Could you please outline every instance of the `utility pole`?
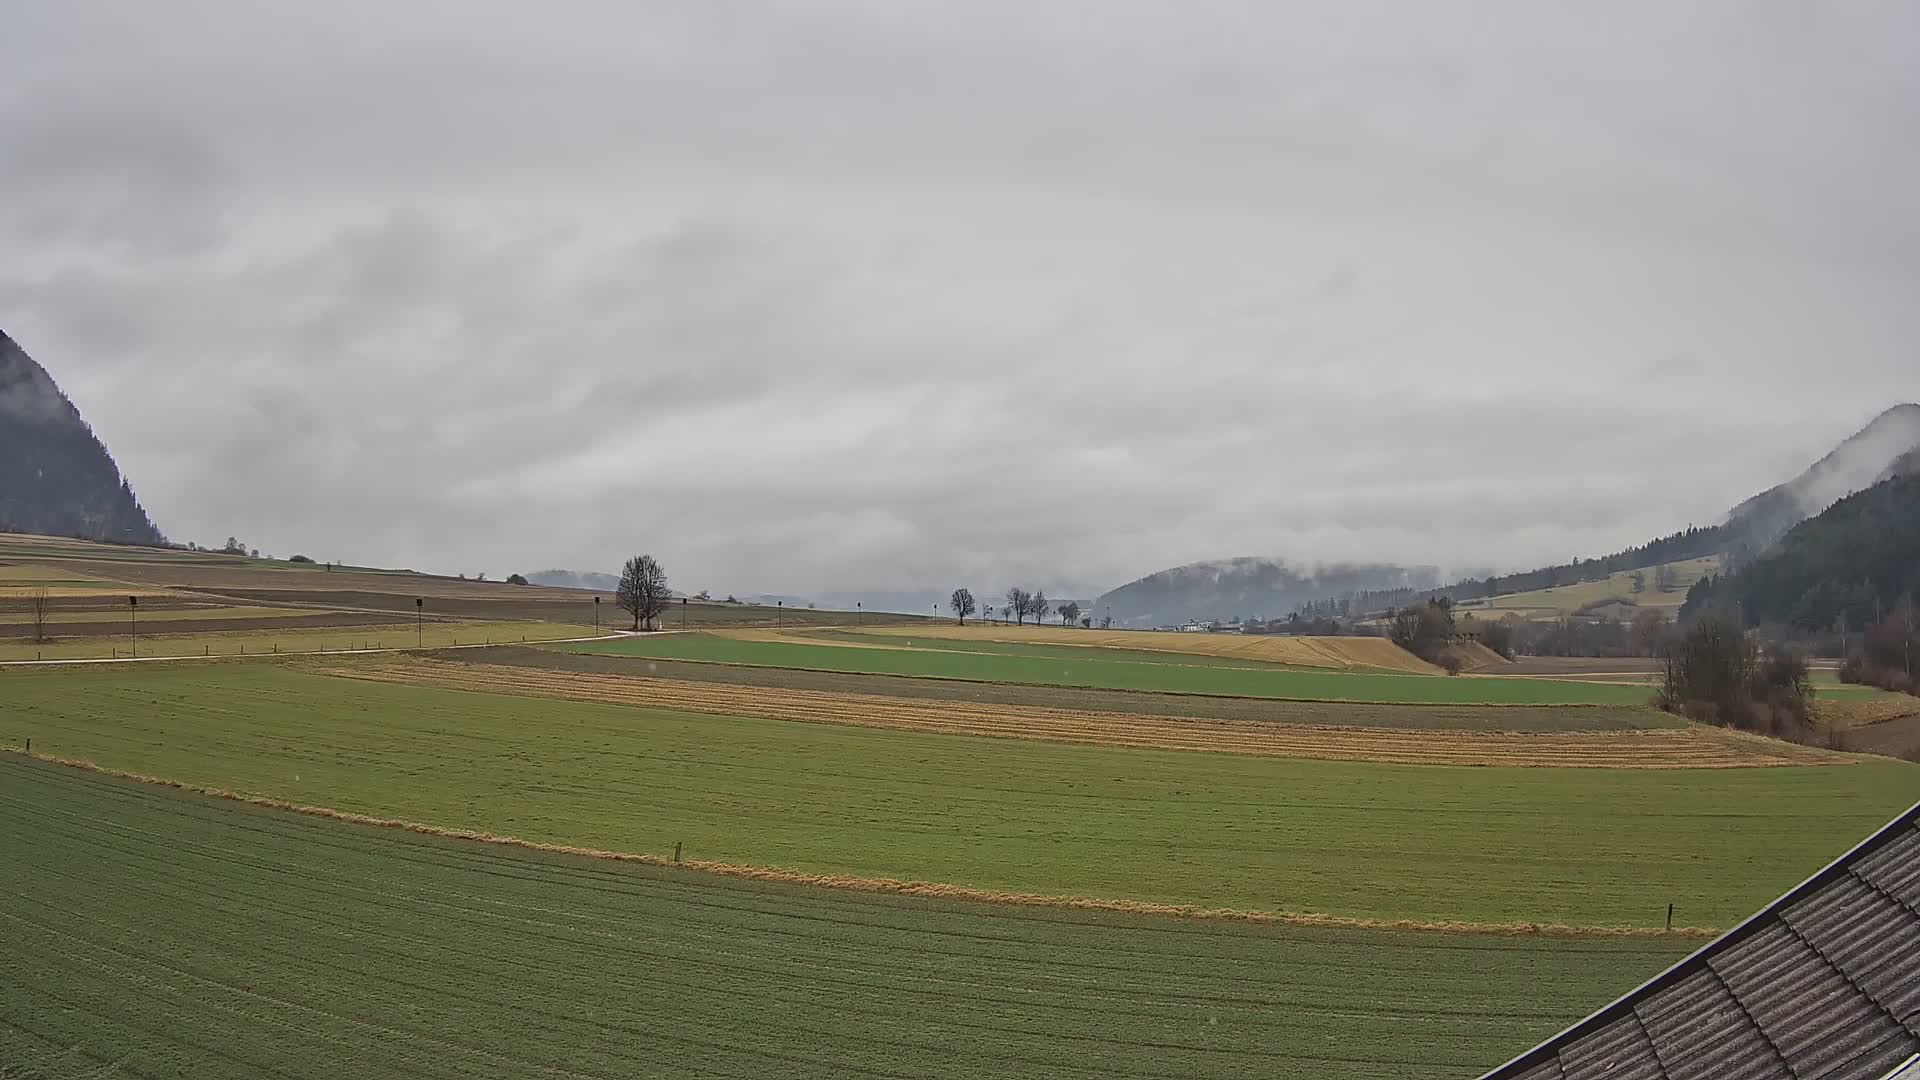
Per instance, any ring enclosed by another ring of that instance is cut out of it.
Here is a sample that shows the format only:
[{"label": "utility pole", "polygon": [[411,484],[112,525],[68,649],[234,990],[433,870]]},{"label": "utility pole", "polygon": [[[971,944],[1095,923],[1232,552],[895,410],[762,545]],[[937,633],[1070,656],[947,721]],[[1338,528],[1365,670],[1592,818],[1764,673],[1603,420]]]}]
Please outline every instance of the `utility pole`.
[{"label": "utility pole", "polygon": [[417,647],[423,647],[423,617],[424,599],[416,596],[416,615]]},{"label": "utility pole", "polygon": [[778,600],[776,607],[776,629],[781,628],[784,602],[783,600]]},{"label": "utility pole", "polygon": [[130,615],[132,650],[132,656],[137,658],[137,606],[138,598],[134,595],[128,595]]},{"label": "utility pole", "polygon": [[683,596],[682,600],[683,618],[683,631],[688,630],[688,598]]},{"label": "utility pole", "polygon": [[857,626],[863,626],[863,601],[856,601],[856,618]]},{"label": "utility pole", "polygon": [[596,635],[600,633],[600,606],[602,598],[597,595],[593,598],[594,602],[594,623]]}]

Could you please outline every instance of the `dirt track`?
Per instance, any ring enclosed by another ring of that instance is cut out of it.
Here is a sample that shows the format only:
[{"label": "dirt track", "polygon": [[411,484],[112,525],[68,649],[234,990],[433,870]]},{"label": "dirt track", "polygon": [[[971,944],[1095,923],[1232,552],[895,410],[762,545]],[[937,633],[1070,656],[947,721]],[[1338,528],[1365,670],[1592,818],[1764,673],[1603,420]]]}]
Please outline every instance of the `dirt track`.
[{"label": "dirt track", "polygon": [[507,666],[406,659],[364,663],[316,665],[316,671],[357,679],[804,722],[1071,743],[1315,759],[1427,764],[1627,768],[1733,767],[1841,763],[1850,759],[1774,741],[1705,727],[1624,732],[1536,734],[1325,727],[1013,707],[794,690],[775,690],[687,681],[554,672]]}]

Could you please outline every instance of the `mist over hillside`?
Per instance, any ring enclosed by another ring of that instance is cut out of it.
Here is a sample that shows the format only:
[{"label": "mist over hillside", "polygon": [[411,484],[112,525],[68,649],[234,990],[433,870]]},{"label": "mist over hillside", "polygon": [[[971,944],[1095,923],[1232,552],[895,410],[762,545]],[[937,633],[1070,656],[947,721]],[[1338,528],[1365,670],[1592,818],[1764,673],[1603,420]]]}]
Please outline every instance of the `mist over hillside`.
[{"label": "mist over hillside", "polygon": [[1817,515],[1840,499],[1893,475],[1895,460],[1920,449],[1920,404],[1904,403],[1886,410],[1795,478],[1740,503],[1728,513],[1729,542],[1757,552],[1766,548],[1799,522]]},{"label": "mist over hillside", "polygon": [[1358,593],[1407,589],[1431,589],[1440,585],[1440,569],[1432,566],[1409,567],[1387,564],[1341,564],[1305,566],[1270,557],[1242,557],[1199,562],[1156,572],[1100,596],[1092,613],[1101,618],[1110,614],[1117,625],[1150,626],[1219,619],[1283,617],[1301,605]]},{"label": "mist over hillside", "polygon": [[165,543],[108,451],[44,368],[0,330],[0,530],[144,544]]}]

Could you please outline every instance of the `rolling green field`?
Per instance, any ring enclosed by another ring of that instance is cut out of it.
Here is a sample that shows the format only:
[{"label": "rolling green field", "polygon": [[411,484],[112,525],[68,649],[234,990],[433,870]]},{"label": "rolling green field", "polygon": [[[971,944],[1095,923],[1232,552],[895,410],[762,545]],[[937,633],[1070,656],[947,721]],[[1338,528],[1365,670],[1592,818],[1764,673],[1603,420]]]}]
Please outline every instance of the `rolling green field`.
[{"label": "rolling green field", "polygon": [[1047,657],[944,650],[895,648],[889,649],[742,639],[695,633],[555,646],[573,652],[844,672],[1171,693],[1212,694],[1291,700],[1453,704],[1585,704],[1644,705],[1649,693],[1645,686],[1569,682],[1543,679],[1509,679],[1318,671],[1246,666],[1205,666],[1162,658],[1157,662],[1105,658],[1097,648],[1075,649],[1072,657]]},{"label": "rolling green field", "polygon": [[818,638],[850,644],[898,649],[903,647],[938,651],[1073,661],[1089,659],[1272,671],[1285,670],[1325,670],[1267,662],[1258,659],[1145,649],[1123,649],[1110,646],[1060,645],[936,636],[919,637],[896,634],[863,633],[851,630],[836,629],[807,632],[806,638]]},{"label": "rolling green field", "polygon": [[1490,708],[1468,705],[1330,702],[1155,693],[817,671],[564,652],[535,646],[501,646],[488,649],[433,651],[425,654],[433,659],[598,674],[612,674],[759,687],[877,695],[909,699],[991,703],[1142,715],[1193,717],[1278,723],[1450,731],[1548,732],[1668,729],[1686,726],[1681,717],[1642,706],[1508,706]]},{"label": "rolling green field", "polygon": [[1658,926],[1672,901],[1679,925],[1731,925],[1920,797],[1920,769],[1896,761],[1813,767],[1659,771],[1401,766],[1038,743],[717,716],[361,682],[258,663],[0,672],[0,742],[127,770],[361,813],[611,850],[662,853],[685,841],[689,857],[839,874],[931,880],[1003,890],[1394,919]]},{"label": "rolling green field", "polygon": [[768,1077],[1265,1077],[1355,1080],[1475,1076],[1678,958],[1690,945],[1676,940],[1582,940],[1264,926],[933,901],[791,886],[485,845],[265,810],[0,755],[0,929],[9,975],[0,981],[0,1062],[21,1077],[131,1076],[221,1078],[630,1076]]}]

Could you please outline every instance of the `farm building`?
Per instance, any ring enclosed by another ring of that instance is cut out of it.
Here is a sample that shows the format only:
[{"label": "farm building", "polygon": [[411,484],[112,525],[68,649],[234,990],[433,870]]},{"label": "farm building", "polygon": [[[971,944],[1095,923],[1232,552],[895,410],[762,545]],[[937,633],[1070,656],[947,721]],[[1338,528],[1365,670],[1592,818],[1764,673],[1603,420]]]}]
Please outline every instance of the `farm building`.
[{"label": "farm building", "polygon": [[1575,1080],[1594,1076],[1617,1080],[1920,1080],[1920,805],[1914,807],[1800,886],[1655,978],[1544,1044],[1487,1074],[1482,1080]]}]

